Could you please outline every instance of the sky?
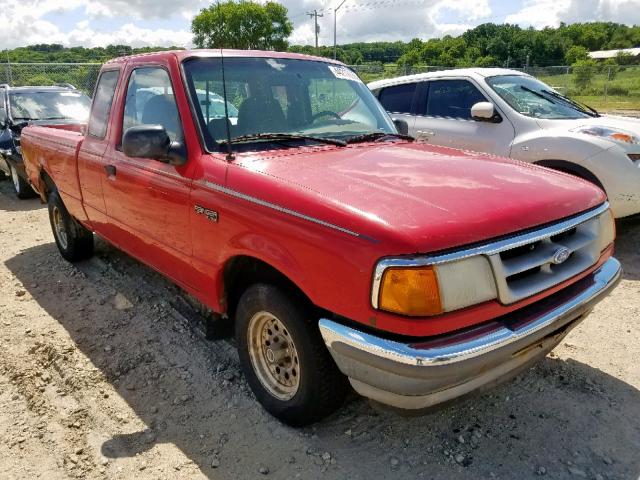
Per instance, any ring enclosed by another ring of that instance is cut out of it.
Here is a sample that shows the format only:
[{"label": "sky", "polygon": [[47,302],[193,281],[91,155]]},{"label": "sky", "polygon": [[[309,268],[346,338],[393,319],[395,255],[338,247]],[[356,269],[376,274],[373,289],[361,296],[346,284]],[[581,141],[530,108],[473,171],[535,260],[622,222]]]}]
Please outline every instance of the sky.
[{"label": "sky", "polygon": [[[407,40],[414,38],[426,39],[446,35],[457,35],[481,23],[515,23],[525,27],[557,26],[561,22],[613,21],[630,25],[640,24],[640,0],[346,0],[337,13],[337,43]],[[58,43],[68,46],[92,47],[113,44],[125,44],[133,46],[192,46],[191,19],[203,8],[211,4],[211,0],[3,0],[0,9],[0,49],[43,43]],[[313,21],[306,13],[315,9],[324,16],[318,18],[320,27],[319,44],[333,45],[334,8],[343,0],[282,0],[295,27],[289,41],[294,44],[314,44]]]}]

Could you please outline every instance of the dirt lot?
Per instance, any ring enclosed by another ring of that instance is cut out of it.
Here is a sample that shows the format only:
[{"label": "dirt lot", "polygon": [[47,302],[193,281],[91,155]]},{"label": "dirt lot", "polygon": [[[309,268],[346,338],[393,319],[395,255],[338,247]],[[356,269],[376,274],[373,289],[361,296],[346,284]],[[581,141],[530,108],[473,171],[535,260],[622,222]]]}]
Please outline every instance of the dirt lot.
[{"label": "dirt lot", "polygon": [[233,345],[228,341],[207,342],[202,332],[202,321],[178,289],[154,272],[99,240],[94,259],[74,266],[62,260],[53,243],[45,208],[37,200],[19,201],[12,196],[7,180],[0,182],[0,473],[1,478],[211,478],[215,479],[274,478],[330,479],[489,478],[517,479],[544,476],[550,478],[639,479],[640,468],[640,221],[619,223],[618,256],[626,267],[625,280],[559,348],[534,368],[508,384],[476,398],[415,419],[373,410],[365,400],[354,397],[339,413],[312,428],[296,430],[281,425],[262,411],[240,376]]}]

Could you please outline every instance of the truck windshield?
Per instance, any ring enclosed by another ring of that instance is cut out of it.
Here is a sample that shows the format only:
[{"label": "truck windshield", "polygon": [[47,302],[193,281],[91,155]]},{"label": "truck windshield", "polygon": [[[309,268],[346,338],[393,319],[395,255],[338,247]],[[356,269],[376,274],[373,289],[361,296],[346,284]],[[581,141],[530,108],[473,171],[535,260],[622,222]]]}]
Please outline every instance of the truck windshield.
[{"label": "truck windshield", "polygon": [[515,110],[524,115],[544,119],[575,119],[596,116],[586,108],[560,94],[552,88],[540,81],[531,77],[519,75],[503,75],[486,78],[487,84],[504,100]]},{"label": "truck windshield", "polygon": [[91,100],[85,94],[75,91],[31,91],[29,92],[10,92],[9,97],[10,109],[12,119],[17,121],[42,120],[58,120],[86,122],[88,119]]},{"label": "truck windshield", "polygon": [[[275,58],[224,57],[224,89],[221,58],[199,58],[187,59],[183,64],[189,92],[209,151],[220,150],[220,144],[227,141],[227,129],[229,129],[232,142],[255,143],[269,141],[282,141],[283,136],[271,138],[267,134],[289,134],[289,138],[295,140],[294,136],[313,142],[313,138],[341,140],[376,132],[393,134],[397,131],[391,120],[371,93],[354,72],[344,67],[321,61]],[[225,94],[227,102],[226,115],[224,102]]]}]

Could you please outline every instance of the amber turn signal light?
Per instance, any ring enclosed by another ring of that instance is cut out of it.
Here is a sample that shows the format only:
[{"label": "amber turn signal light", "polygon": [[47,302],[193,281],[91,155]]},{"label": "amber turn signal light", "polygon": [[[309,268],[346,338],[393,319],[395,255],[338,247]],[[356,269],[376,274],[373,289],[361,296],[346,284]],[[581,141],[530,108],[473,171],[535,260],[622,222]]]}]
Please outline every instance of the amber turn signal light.
[{"label": "amber turn signal light", "polygon": [[443,313],[436,273],[432,266],[413,268],[388,268],[384,273],[381,281],[378,306],[384,310],[395,313],[410,316],[430,316]]}]

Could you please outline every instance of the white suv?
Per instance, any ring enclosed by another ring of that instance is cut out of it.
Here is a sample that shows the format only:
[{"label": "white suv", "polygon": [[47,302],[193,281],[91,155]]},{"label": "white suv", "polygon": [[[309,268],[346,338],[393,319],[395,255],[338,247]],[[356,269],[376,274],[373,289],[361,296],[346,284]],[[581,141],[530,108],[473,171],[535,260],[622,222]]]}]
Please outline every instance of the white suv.
[{"label": "white suv", "polygon": [[421,140],[440,145],[488,153],[534,163],[573,174],[596,184],[605,190],[615,216],[619,218],[640,212],[640,120],[599,114],[585,105],[572,101],[533,77],[514,70],[474,68],[433,72],[377,81],[368,85],[393,118],[407,121],[409,133]]}]

